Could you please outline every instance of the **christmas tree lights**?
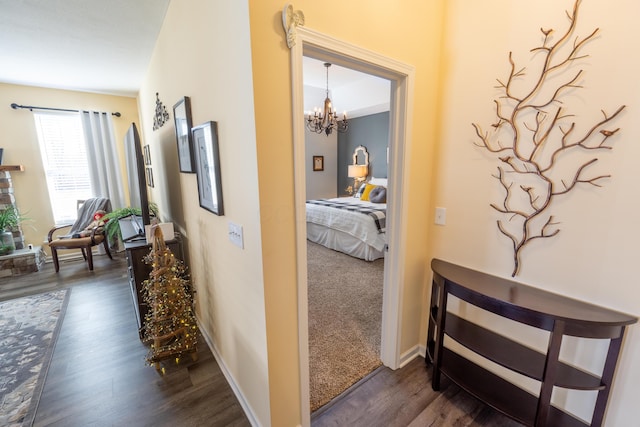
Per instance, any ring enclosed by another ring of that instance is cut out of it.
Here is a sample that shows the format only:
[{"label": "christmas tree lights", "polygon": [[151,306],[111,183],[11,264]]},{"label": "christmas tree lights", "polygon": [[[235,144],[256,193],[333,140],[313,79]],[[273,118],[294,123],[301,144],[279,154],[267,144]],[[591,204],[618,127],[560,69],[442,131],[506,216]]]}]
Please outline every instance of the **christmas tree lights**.
[{"label": "christmas tree lights", "polygon": [[144,340],[151,343],[146,359],[147,365],[155,365],[156,369],[160,369],[160,362],[167,359],[175,359],[177,364],[182,355],[189,353],[196,359],[198,328],[194,311],[194,302],[192,286],[184,265],[182,261],[176,258],[166,244],[160,227],[154,227],[152,248],[149,254],[144,259],[146,263],[151,265],[152,269],[148,279],[143,282],[144,299],[148,305],[149,309],[144,327]]}]

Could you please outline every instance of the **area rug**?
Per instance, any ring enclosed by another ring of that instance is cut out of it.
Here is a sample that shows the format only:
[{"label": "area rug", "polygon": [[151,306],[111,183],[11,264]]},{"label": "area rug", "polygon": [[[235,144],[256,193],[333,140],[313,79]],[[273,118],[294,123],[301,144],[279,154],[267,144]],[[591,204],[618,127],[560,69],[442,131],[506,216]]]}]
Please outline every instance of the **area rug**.
[{"label": "area rug", "polygon": [[310,402],[312,412],[323,406],[381,365],[379,356],[380,350],[384,259],[380,259],[372,262],[368,262],[326,248],[308,241],[307,265],[308,269]]},{"label": "area rug", "polygon": [[0,425],[15,427],[32,425],[37,405],[42,389],[69,297],[70,291],[66,289],[0,302]]}]

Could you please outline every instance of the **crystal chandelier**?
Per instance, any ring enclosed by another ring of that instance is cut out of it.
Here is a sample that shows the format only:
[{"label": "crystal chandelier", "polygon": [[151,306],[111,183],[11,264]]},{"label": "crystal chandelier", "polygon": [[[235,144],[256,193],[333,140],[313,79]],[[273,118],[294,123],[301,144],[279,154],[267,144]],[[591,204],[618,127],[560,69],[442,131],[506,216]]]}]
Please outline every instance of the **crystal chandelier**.
[{"label": "crystal chandelier", "polygon": [[329,97],[328,71],[331,64],[329,63],[323,63],[326,68],[327,77],[326,98],[324,101],[324,108],[322,112],[319,108],[315,108],[313,114],[309,113],[306,118],[306,126],[311,131],[319,134],[324,132],[328,137],[334,129],[342,133],[346,132],[348,128],[348,123],[345,112],[341,120],[338,119],[337,113],[333,110],[332,103]]}]

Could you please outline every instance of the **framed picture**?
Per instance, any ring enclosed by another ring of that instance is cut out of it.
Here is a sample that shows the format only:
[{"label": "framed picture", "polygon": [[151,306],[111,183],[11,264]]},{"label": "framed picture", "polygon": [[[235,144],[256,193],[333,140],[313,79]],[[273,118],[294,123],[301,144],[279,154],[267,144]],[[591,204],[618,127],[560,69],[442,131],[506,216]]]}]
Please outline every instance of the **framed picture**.
[{"label": "framed picture", "polygon": [[217,131],[217,122],[210,121],[192,128],[195,156],[195,167],[196,171],[200,206],[212,212],[217,215],[224,215],[221,180],[219,152],[219,145]]},{"label": "framed picture", "polygon": [[150,167],[146,167],[145,170],[145,174],[147,186],[154,188],[154,182],[152,168]]},{"label": "framed picture", "polygon": [[324,169],[324,157],[322,156],[313,156],[313,171],[323,171]]},{"label": "framed picture", "polygon": [[192,126],[190,98],[185,96],[173,106],[175,130],[176,134],[180,172],[189,173],[195,173],[193,141],[191,130]]},{"label": "framed picture", "polygon": [[143,146],[143,154],[144,164],[147,165],[151,165],[151,162],[149,145],[148,144]]}]

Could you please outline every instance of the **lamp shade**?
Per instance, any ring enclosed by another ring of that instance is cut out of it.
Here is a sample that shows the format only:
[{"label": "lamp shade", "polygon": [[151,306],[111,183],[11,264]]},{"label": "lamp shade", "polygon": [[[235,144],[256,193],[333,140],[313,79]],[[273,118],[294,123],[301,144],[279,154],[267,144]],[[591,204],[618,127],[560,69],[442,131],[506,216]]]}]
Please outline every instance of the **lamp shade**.
[{"label": "lamp shade", "polygon": [[348,168],[348,177],[353,178],[361,178],[367,176],[368,170],[367,166],[365,165],[357,165],[353,164],[355,165],[349,165]]}]

